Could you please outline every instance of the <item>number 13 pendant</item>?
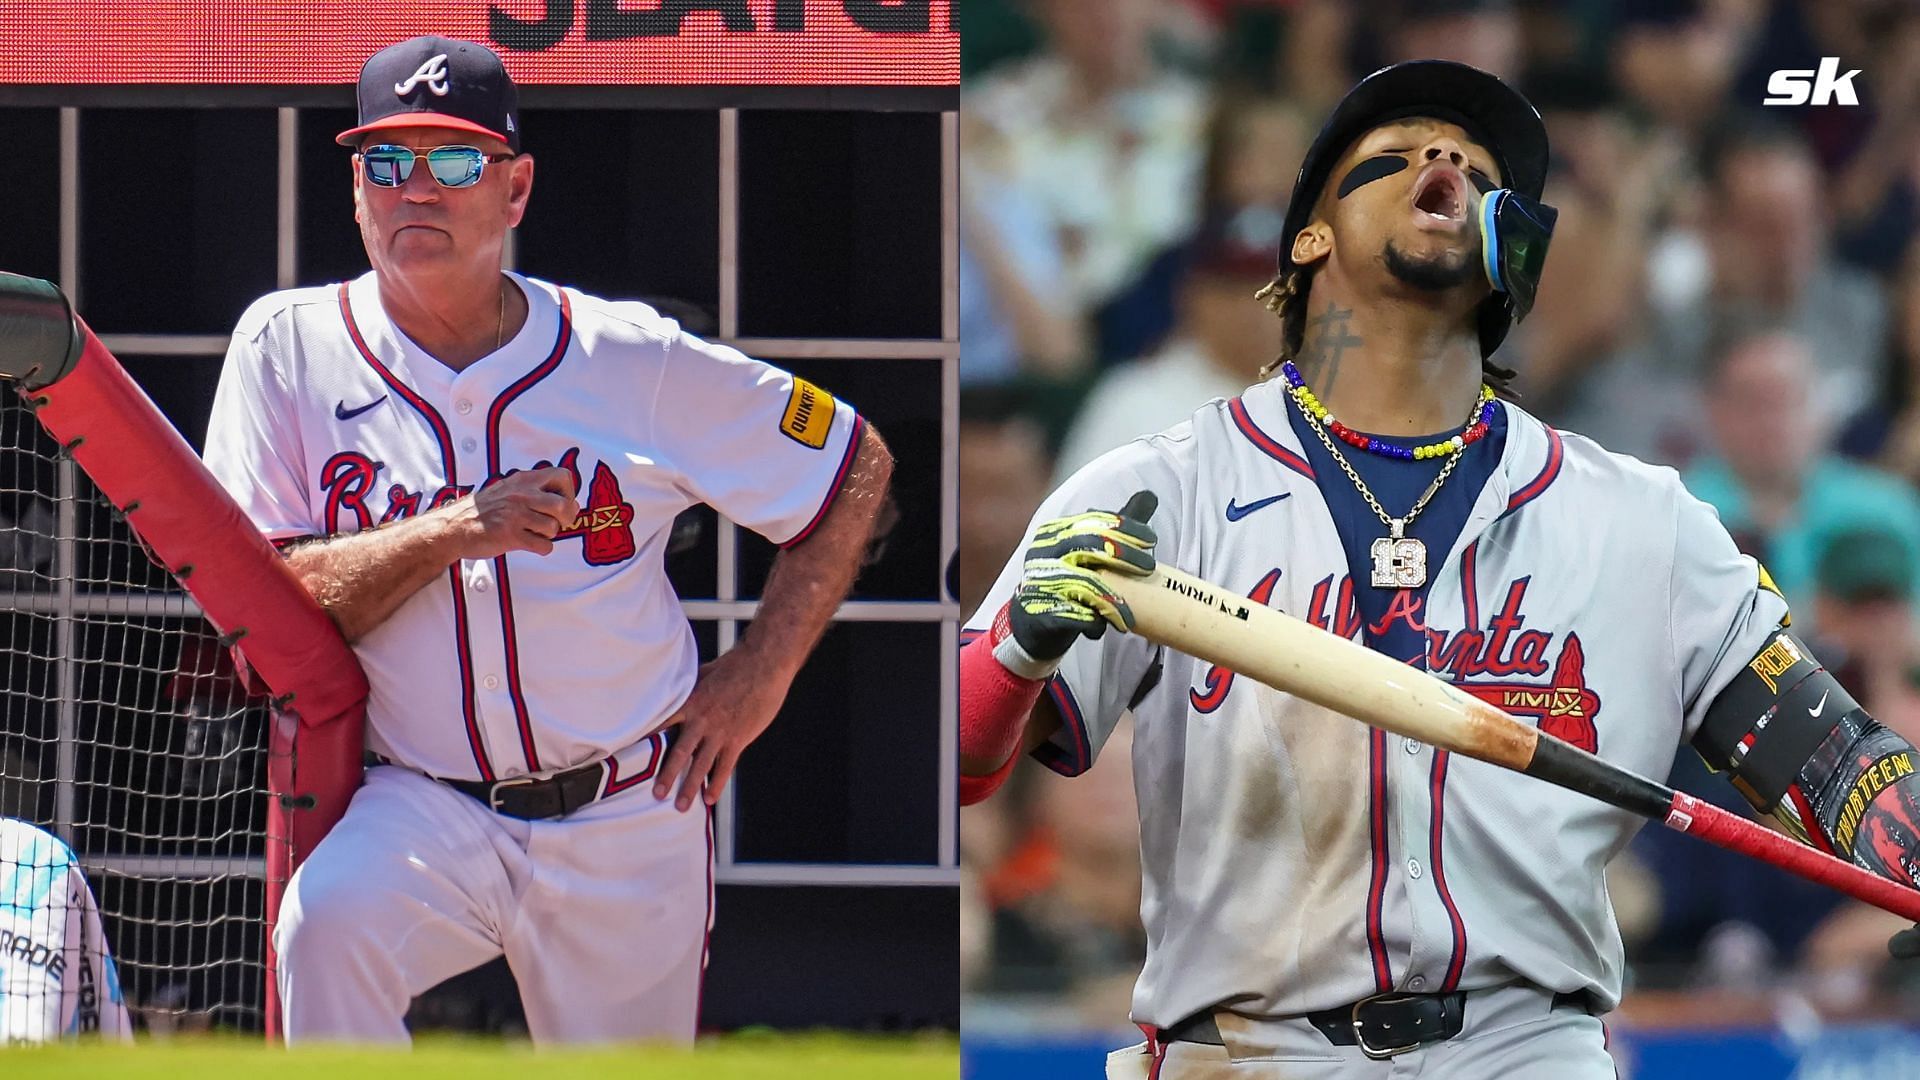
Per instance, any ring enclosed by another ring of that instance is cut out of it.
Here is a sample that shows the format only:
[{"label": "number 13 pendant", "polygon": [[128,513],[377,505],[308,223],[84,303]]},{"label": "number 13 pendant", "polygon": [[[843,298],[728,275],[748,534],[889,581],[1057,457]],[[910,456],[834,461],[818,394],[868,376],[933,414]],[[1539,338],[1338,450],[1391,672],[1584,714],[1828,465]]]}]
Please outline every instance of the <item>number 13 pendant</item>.
[{"label": "number 13 pendant", "polygon": [[1370,548],[1372,562],[1371,585],[1380,588],[1419,588],[1427,582],[1426,548],[1421,540],[1404,536],[1404,520],[1389,520],[1391,536],[1375,539]]}]

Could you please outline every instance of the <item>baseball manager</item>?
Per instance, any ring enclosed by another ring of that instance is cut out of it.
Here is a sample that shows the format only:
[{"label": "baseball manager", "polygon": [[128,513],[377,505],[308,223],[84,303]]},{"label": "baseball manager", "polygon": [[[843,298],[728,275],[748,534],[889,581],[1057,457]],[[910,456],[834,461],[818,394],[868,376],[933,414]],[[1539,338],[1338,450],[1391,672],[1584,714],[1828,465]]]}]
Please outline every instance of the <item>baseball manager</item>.
[{"label": "baseball manager", "polygon": [[[710,814],[743,749],[765,729],[854,577],[892,468],[884,443],[852,408],[805,380],[692,336],[642,303],[610,301],[499,269],[505,234],[524,216],[536,172],[524,148],[514,85],[496,54],[477,44],[423,36],[375,53],[358,79],[359,124],[337,137],[352,152],[352,200],[372,270],[352,282],[272,293],[253,304],[235,328],[208,430],[206,462],[339,626],[367,672],[369,772],[342,819],[293,877],[275,937],[287,1038],[404,1042],[409,1000],[442,980],[504,954],[516,977],[536,1042],[693,1038],[713,906]],[[781,545],[756,617],[736,647],[704,666],[662,560],[674,516],[700,502]]]}]

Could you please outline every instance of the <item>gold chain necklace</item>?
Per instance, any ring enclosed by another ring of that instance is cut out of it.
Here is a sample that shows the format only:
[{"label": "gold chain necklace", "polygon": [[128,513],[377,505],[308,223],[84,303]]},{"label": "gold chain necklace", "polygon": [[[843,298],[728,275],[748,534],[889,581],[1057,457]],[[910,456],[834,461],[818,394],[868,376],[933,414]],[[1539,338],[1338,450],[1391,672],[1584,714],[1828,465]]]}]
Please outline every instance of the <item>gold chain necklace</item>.
[{"label": "gold chain necklace", "polygon": [[[1397,519],[1388,514],[1322,425],[1303,411],[1310,426],[1371,509],[1389,529],[1389,536],[1375,539],[1370,547],[1372,566],[1370,585],[1380,588],[1419,588],[1427,581],[1427,552],[1423,541],[1405,535],[1405,530],[1422,511],[1448,478],[1465,452],[1464,445],[1450,453],[1440,471],[1408,512]],[[1477,400],[1474,407],[1476,415],[1481,405]]]}]

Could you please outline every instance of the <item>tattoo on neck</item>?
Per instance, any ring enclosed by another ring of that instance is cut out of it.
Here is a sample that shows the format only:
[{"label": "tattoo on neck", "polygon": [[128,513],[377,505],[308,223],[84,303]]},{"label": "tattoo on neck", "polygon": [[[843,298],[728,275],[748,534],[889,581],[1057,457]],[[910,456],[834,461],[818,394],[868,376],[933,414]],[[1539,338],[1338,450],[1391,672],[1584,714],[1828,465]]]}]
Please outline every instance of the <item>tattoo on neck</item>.
[{"label": "tattoo on neck", "polygon": [[1326,310],[1308,320],[1303,351],[1295,362],[1302,376],[1318,395],[1324,398],[1332,393],[1344,352],[1363,345],[1363,339],[1349,331],[1353,309],[1330,304]]}]

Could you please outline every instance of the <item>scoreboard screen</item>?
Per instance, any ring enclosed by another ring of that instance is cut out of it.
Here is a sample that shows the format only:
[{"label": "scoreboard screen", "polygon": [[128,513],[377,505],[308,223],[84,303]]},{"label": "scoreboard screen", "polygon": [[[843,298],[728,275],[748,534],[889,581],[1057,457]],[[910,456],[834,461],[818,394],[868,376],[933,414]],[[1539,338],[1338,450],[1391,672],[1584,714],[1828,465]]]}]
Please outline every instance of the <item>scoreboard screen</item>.
[{"label": "scoreboard screen", "polygon": [[343,0],[33,0],[0,6],[0,85],[194,84],[241,85],[352,84],[362,59],[389,44],[426,32],[481,43],[499,52],[516,81],[524,85],[615,86],[953,86],[959,81],[959,42],[948,0]]}]

